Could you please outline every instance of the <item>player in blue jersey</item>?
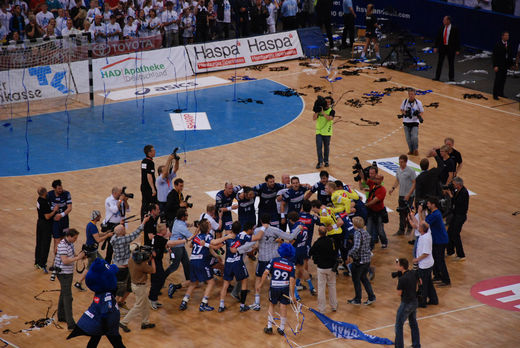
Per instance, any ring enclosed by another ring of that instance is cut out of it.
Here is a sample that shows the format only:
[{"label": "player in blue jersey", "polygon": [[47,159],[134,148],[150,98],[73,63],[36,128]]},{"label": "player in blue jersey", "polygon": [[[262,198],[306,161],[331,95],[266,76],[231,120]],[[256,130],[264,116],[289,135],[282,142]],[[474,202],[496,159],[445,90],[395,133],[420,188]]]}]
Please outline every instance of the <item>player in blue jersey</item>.
[{"label": "player in blue jersey", "polygon": [[[304,269],[309,273],[308,266],[308,261],[310,257],[309,255],[309,251],[311,247],[313,238],[314,228],[315,225],[321,225],[320,221],[318,216],[311,214],[311,210],[312,206],[311,202],[308,200],[304,200],[302,204],[302,210],[299,215],[299,220],[307,229],[308,234],[307,241],[307,254],[304,260]],[[297,287],[299,282],[297,278],[296,283]]]},{"label": "player in blue jersey", "polygon": [[[301,210],[302,203],[304,199],[305,194],[309,189],[309,185],[301,185],[298,177],[294,176],[290,180],[291,186],[288,190],[286,190],[282,196],[281,206],[281,210],[284,211],[287,205],[287,214],[293,211],[299,213]],[[282,224],[285,223],[285,218],[282,217],[281,222]]]},{"label": "player in blue jersey", "polygon": [[273,227],[278,227],[280,222],[280,218],[277,211],[276,200],[277,192],[285,187],[285,185],[279,183],[275,183],[275,177],[269,173],[265,178],[265,183],[259,184],[253,187],[253,189],[260,198],[258,209],[258,227],[262,224],[259,218],[264,214],[269,214],[271,218],[270,223]]},{"label": "player in blue jersey", "polygon": [[278,253],[280,257],[273,258],[267,266],[262,276],[260,287],[269,275],[271,278],[269,296],[270,302],[268,312],[268,320],[267,325],[264,329],[265,334],[273,334],[272,325],[274,321],[273,313],[275,313],[274,308],[276,304],[280,303],[280,318],[281,324],[277,330],[280,335],[285,335],[284,331],[287,314],[287,306],[291,301],[290,296],[294,293],[295,283],[295,268],[294,263],[290,260],[295,256],[295,251],[293,246],[287,243],[282,243],[278,249]]},{"label": "player in blue jersey", "polygon": [[310,190],[306,192],[305,197],[305,199],[309,199],[312,195],[312,194],[317,192],[317,198],[322,204],[326,206],[330,204],[331,202],[331,198],[326,191],[325,187],[329,180],[329,174],[326,170],[322,170],[319,175],[320,175],[320,181],[313,185]]},{"label": "player in blue jersey", "polygon": [[[51,210],[54,210],[55,206],[59,207],[53,218],[52,232],[54,247],[54,253],[56,254],[58,245],[65,235],[69,228],[69,215],[72,209],[72,204],[70,192],[63,190],[61,179],[52,181],[52,186],[53,190],[49,191],[47,195],[47,199],[50,205]],[[49,280],[54,281],[56,277],[56,272],[53,271]]]},{"label": "player in blue jersey", "polygon": [[255,224],[256,220],[255,206],[254,206],[256,195],[251,187],[245,186],[242,190],[237,193],[236,198],[238,202],[238,218],[241,225],[242,229],[244,229],[245,224],[249,222]]},{"label": "player in blue jersey", "polygon": [[[235,197],[238,191],[240,191],[241,187],[240,185],[235,186],[230,182],[226,182],[224,190],[219,191],[216,195],[216,206],[217,212],[223,211],[222,218],[222,230],[231,230],[231,226],[233,222],[232,217],[232,210],[237,208],[237,205],[233,203]],[[216,221],[219,222],[218,218]]]},{"label": "player in blue jersey", "polygon": [[213,272],[212,272],[210,264],[211,255],[218,257],[212,250],[219,249],[225,241],[231,237],[230,235],[222,237],[223,238],[214,239],[209,232],[210,228],[209,222],[206,220],[202,220],[199,225],[199,233],[192,239],[193,247],[190,259],[190,284],[180,306],[180,310],[186,310],[191,294],[199,282],[207,282],[207,284],[202,301],[199,307],[199,312],[212,311],[214,308],[208,305],[208,298],[214,286]]},{"label": "player in blue jersey", "polygon": [[[290,230],[292,234],[294,230],[298,230],[296,237],[292,243],[295,248],[295,256],[293,260],[295,264],[296,270],[296,279],[304,279],[308,284],[311,295],[316,295],[316,290],[315,290],[309,273],[304,268],[305,261],[308,257],[308,232],[306,227],[299,219],[299,214],[294,211],[288,214],[289,224]],[[299,300],[298,290],[295,286],[295,298]]]},{"label": "player in blue jersey", "polygon": [[251,241],[255,241],[260,238],[252,239],[253,230],[254,226],[254,222],[246,222],[244,228],[243,232],[241,232],[241,226],[240,222],[236,221],[232,223],[232,229],[229,233],[230,239],[225,240],[226,251],[224,271],[223,280],[224,280],[220,294],[220,304],[217,312],[222,312],[226,310],[225,303],[225,297],[231,280],[236,279],[236,281],[241,283],[240,298],[240,313],[249,310],[249,306],[246,306],[245,303],[248,291],[248,281],[249,275],[247,269],[243,260],[243,256],[238,253],[237,248],[246,243]]}]

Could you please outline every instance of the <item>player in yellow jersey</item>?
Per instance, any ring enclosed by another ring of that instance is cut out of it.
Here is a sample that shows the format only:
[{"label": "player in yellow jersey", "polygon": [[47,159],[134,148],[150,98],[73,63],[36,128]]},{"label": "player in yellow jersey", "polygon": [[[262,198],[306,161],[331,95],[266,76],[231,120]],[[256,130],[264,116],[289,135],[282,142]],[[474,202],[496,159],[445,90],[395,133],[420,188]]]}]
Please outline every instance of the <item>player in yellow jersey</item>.
[{"label": "player in yellow jersey", "polygon": [[358,194],[354,191],[350,192],[346,191],[341,188],[336,186],[335,182],[328,182],[326,186],[326,191],[331,197],[331,201],[333,205],[332,211],[337,214],[345,212],[350,215],[351,209],[356,205],[351,201],[359,199]]}]

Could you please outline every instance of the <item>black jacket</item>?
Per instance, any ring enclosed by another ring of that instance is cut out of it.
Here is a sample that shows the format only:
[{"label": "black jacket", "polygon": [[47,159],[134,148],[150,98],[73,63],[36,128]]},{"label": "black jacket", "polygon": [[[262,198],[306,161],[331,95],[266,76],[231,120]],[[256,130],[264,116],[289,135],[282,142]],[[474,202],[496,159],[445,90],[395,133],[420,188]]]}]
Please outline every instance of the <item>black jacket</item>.
[{"label": "black jacket", "polygon": [[451,201],[454,215],[463,215],[463,216],[467,215],[467,213],[469,206],[469,194],[467,189],[463,186],[458,192],[455,192],[453,196]]},{"label": "black jacket", "polygon": [[172,190],[171,190],[167,197],[166,207],[165,208],[165,212],[166,220],[168,221],[172,221],[176,218],[177,212],[180,207],[180,203],[184,200],[184,197],[182,193],[179,195],[179,193],[174,189]]},{"label": "black jacket", "polygon": [[334,248],[334,244],[331,238],[326,236],[322,236],[317,239],[310,249],[309,254],[312,258],[317,267],[323,269],[329,269],[333,267],[336,261],[337,252]]},{"label": "black jacket", "polygon": [[[448,50],[454,52],[456,52],[460,50],[460,40],[458,28],[456,27],[452,24],[448,38]],[[435,48],[439,48],[443,45],[444,27],[445,29],[444,24],[439,30],[435,40]]]},{"label": "black jacket", "polygon": [[440,168],[433,168],[419,174],[416,178],[416,189],[415,193],[417,201],[423,200],[430,196],[435,197],[441,197],[441,189],[439,180]]},{"label": "black jacket", "polygon": [[493,67],[497,67],[505,69],[510,67],[513,65],[513,61],[515,57],[513,50],[513,45],[508,41],[507,50],[501,39],[494,47],[492,57]]}]

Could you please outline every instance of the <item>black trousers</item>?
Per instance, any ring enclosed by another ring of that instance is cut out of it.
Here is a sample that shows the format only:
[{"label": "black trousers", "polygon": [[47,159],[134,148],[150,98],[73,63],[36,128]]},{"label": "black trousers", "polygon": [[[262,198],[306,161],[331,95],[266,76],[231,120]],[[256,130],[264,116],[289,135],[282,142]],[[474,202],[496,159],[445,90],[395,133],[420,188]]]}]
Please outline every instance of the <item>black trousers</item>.
[{"label": "black trousers", "polygon": [[190,280],[190,262],[188,254],[184,246],[180,247],[176,247],[171,249],[175,256],[175,257],[171,262],[170,266],[165,270],[165,279],[172,273],[176,271],[182,262],[185,278],[186,280]]},{"label": "black trousers", "polygon": [[370,267],[370,263],[362,264],[353,261],[351,268],[352,275],[352,279],[355,291],[355,300],[361,301],[362,296],[361,283],[368,295],[368,300],[375,300],[376,297],[373,291],[369,280],[368,279],[367,275]]},{"label": "black trousers", "polygon": [[165,271],[163,267],[162,256],[159,260],[156,256],[155,260],[156,270],[155,274],[151,274],[151,285],[149,295],[149,299],[152,301],[157,301],[159,293],[163,286],[166,279],[166,275]]},{"label": "black trousers", "polygon": [[35,258],[35,265],[38,265],[42,267],[46,267],[51,242],[52,238],[52,221],[37,220],[37,224],[36,235]]},{"label": "black trousers", "polygon": [[332,49],[334,46],[332,34],[331,19],[331,17],[321,17],[318,13],[317,19],[317,23],[319,27],[324,26],[326,31],[327,36],[329,43],[329,49]]},{"label": "black trousers", "polygon": [[433,267],[426,269],[418,269],[418,274],[422,282],[422,301],[425,301],[419,304],[422,305],[426,304],[427,299],[432,304],[438,304],[438,299],[436,291],[433,285],[432,278],[432,271]]},{"label": "black trousers", "polygon": [[408,221],[408,210],[405,209],[406,206],[411,207],[413,207],[414,198],[413,196],[408,199],[408,201],[404,200],[405,196],[399,196],[398,202],[400,210],[399,213],[399,233],[404,233],[406,228],[407,231],[411,231],[411,227]]},{"label": "black trousers", "polygon": [[355,27],[354,25],[355,21],[354,17],[352,13],[343,14],[344,28],[342,36],[342,46],[346,45],[346,41],[347,35],[349,36],[349,40],[350,40],[349,44],[350,48],[353,45],[355,32]]},{"label": "black trousers", "polygon": [[449,242],[447,249],[447,252],[450,256],[456,252],[458,257],[465,257],[465,255],[460,235],[462,227],[466,220],[466,215],[453,215],[449,224],[448,230]]},{"label": "black trousers", "polygon": [[439,47],[438,52],[438,61],[435,78],[440,79],[444,59],[446,56],[448,60],[449,72],[449,79],[450,81],[454,80],[454,69],[455,51],[452,49],[448,49],[448,46],[443,45]]},{"label": "black trousers", "polygon": [[432,249],[432,255],[434,259],[434,263],[433,270],[434,278],[439,279],[443,282],[447,284],[451,284],[451,282],[445,261],[445,254],[446,244],[433,244]]},{"label": "black trousers", "polygon": [[505,67],[499,67],[499,71],[495,73],[495,78],[493,88],[493,96],[496,97],[500,97],[500,96],[504,97],[504,88],[506,80],[507,74],[507,68]]},{"label": "black trousers", "polygon": [[157,196],[153,196],[151,189],[150,191],[146,190],[148,191],[141,191],[142,196],[141,215],[141,222],[144,218],[145,213],[146,214],[147,207],[148,207],[150,203],[157,203]]}]

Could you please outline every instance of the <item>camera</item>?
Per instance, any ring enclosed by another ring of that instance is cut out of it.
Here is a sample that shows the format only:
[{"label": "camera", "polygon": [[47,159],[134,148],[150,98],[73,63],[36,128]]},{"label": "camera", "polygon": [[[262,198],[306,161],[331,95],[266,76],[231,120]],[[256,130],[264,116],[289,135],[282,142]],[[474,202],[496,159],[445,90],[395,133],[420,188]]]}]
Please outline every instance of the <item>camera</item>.
[{"label": "camera", "polygon": [[400,271],[396,271],[391,273],[392,278],[397,278],[402,276],[404,274]]},{"label": "camera", "polygon": [[325,98],[321,96],[317,96],[317,98],[315,101],[313,108],[313,112],[318,113],[319,113],[328,108],[326,99]]},{"label": "camera", "polygon": [[122,190],[121,194],[122,194],[129,198],[129,199],[133,199],[135,194],[131,193],[126,192],[126,188],[128,187],[124,186],[123,185]]},{"label": "camera", "polygon": [[422,201],[418,201],[417,204],[417,205],[422,207],[424,211],[425,210],[427,209],[427,201],[425,200],[420,200]]},{"label": "camera", "polygon": [[190,203],[188,202],[191,197],[191,195],[187,195],[184,201],[187,205],[188,208],[192,208],[193,207],[193,203]]},{"label": "camera", "polygon": [[360,173],[362,170],[364,174],[365,179],[369,177],[369,169],[372,167],[377,167],[377,165],[376,161],[373,161],[371,166],[369,166],[365,168],[363,168],[358,157],[354,157],[355,164],[351,168],[354,169],[352,173],[356,175],[354,178],[355,181],[358,182],[362,179]]},{"label": "camera", "polygon": [[140,264],[144,262],[149,260],[152,254],[153,248],[150,246],[142,245],[144,246],[139,246],[132,254],[132,259],[133,259],[135,263]]},{"label": "camera", "polygon": [[171,154],[174,158],[176,160],[180,160],[180,158],[177,154],[177,151],[180,149],[177,147],[175,147]]},{"label": "camera", "polygon": [[52,272],[59,273],[63,270],[60,267],[56,266],[53,266],[49,267],[49,270]]},{"label": "camera", "polygon": [[454,186],[452,182],[450,184],[446,185],[441,185],[442,190],[449,190],[454,191],[455,187],[454,189]]},{"label": "camera", "polygon": [[411,108],[408,108],[404,113],[396,115],[398,119],[405,118],[413,118],[414,116],[418,118],[419,122],[423,124],[424,120],[421,115],[420,117],[420,112],[419,110],[411,111]]},{"label": "camera", "polygon": [[408,202],[406,201],[405,200],[405,205],[401,207],[402,206],[397,207],[396,210],[396,211],[400,213],[403,212],[407,214],[409,214],[409,212],[413,210],[410,206]]},{"label": "camera", "polygon": [[89,257],[93,255],[96,255],[98,250],[98,243],[95,243],[91,245],[83,244],[82,246],[82,250],[85,254],[88,258]]}]

